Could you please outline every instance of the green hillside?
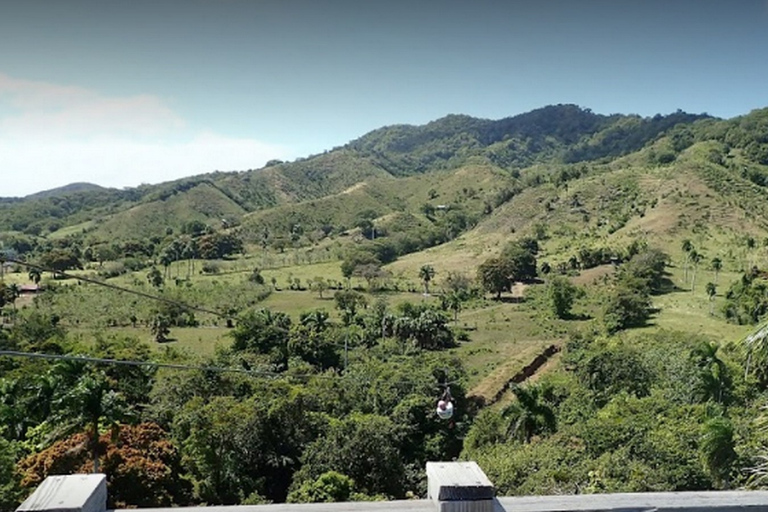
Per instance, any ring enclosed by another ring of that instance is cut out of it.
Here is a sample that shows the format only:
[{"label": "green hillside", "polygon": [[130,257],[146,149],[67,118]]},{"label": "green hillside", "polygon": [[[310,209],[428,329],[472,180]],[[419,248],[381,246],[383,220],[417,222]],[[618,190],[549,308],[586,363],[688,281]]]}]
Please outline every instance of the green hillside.
[{"label": "green hillside", "polygon": [[[427,460],[476,459],[504,494],[670,491],[765,487],[766,432],[757,421],[768,402],[768,345],[764,327],[768,321],[768,108],[729,121],[679,112],[664,116],[601,115],[570,105],[559,105],[496,121],[453,114],[423,126],[387,126],[324,154],[241,172],[213,173],[124,191],[76,185],[27,198],[0,199],[0,256],[6,260],[0,280],[0,347],[7,350],[174,363],[205,368],[176,370],[0,358],[0,474],[10,475],[0,490],[0,504],[15,504],[50,472],[90,471],[92,455],[113,475],[131,474],[130,483],[112,476],[109,495],[129,496],[122,505],[244,504],[293,501],[340,500],[402,499],[426,495],[424,467]],[[433,408],[449,381],[456,411],[448,422],[437,418]],[[84,397],[109,398],[93,414]],[[34,293],[20,287],[34,281],[45,289]]]}]

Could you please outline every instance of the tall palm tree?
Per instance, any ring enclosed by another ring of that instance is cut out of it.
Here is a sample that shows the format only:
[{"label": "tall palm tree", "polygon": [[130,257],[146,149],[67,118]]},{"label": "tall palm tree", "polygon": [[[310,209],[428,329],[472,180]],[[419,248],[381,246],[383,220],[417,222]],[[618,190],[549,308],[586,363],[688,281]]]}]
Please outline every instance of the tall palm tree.
[{"label": "tall palm tree", "polygon": [[546,432],[554,432],[556,428],[556,417],[551,407],[544,402],[542,388],[537,385],[531,385],[524,387],[514,384],[510,388],[518,399],[502,411],[503,417],[508,418],[510,422],[507,430],[508,436],[528,443],[534,435]]},{"label": "tall palm tree", "polygon": [[28,277],[37,285],[41,282],[42,274],[40,270],[36,268],[31,268],[28,273]]},{"label": "tall palm tree", "polygon": [[722,261],[720,258],[716,257],[712,259],[711,263],[711,267],[714,272],[714,284],[716,285],[717,283],[718,275],[720,271],[722,268]]},{"label": "tall palm tree", "polygon": [[20,288],[16,283],[12,283],[11,285],[7,287],[7,296],[12,305],[14,312],[16,311],[15,301],[19,298],[20,294]]},{"label": "tall palm tree", "polygon": [[419,276],[423,283],[424,283],[425,295],[429,295],[429,284],[432,279],[436,273],[434,268],[430,265],[423,265],[419,271]]},{"label": "tall palm tree", "polygon": [[688,282],[687,281],[688,277],[688,268],[689,254],[694,248],[692,243],[689,239],[685,239],[682,243],[681,248],[685,254],[684,265],[684,281]]},{"label": "tall palm tree", "polygon": [[689,253],[689,259],[693,264],[693,268],[691,284],[691,292],[693,292],[695,288],[696,271],[699,263],[702,261],[703,257],[701,254],[694,250]]},{"label": "tall palm tree", "polygon": [[711,282],[707,282],[705,289],[709,300],[710,305],[710,309],[709,313],[711,317],[713,313],[714,298],[717,292],[717,288],[715,284]]}]

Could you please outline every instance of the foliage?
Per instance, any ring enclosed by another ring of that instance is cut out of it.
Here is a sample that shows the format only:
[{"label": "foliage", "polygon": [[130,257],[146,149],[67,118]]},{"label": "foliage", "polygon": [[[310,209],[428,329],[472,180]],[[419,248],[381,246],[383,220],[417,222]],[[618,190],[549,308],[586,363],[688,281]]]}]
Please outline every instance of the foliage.
[{"label": "foliage", "polygon": [[16,451],[14,444],[1,437],[0,439],[0,509],[5,510],[13,510],[21,500],[22,495],[22,491],[20,487],[20,479],[15,467]]},{"label": "foliage", "polygon": [[570,312],[574,301],[582,292],[566,278],[556,276],[548,280],[546,293],[548,302],[552,312],[557,318],[566,319],[570,316]]},{"label": "foliage", "polygon": [[354,485],[354,481],[348,477],[335,471],[329,471],[319,476],[316,481],[306,481],[296,490],[288,495],[288,503],[317,503],[340,502],[349,501],[353,493]]},{"label": "foliage", "polygon": [[726,293],[726,302],[724,306],[725,317],[731,322],[741,324],[757,324],[768,312],[768,280],[758,272],[754,271],[743,275],[741,279],[734,282]]},{"label": "foliage", "polygon": [[367,415],[353,414],[343,419],[332,421],[324,438],[316,441],[308,446],[304,459],[304,465],[295,476],[295,483],[314,480],[327,471],[343,471],[358,484],[361,491],[367,494],[380,494],[400,498],[404,497],[404,465],[398,448],[399,444],[396,425],[388,418],[376,415]]},{"label": "foliage", "polygon": [[[191,497],[191,485],[183,478],[178,449],[168,441],[166,434],[156,425],[149,422],[133,426],[122,426],[116,438],[111,431],[104,434],[99,438],[101,469],[107,476],[109,507],[137,507],[187,505]],[[91,463],[87,448],[92,441],[89,434],[80,433],[58,442],[46,449],[21,461],[20,466],[23,477],[23,485],[29,489],[36,487],[49,475],[91,472]]]},{"label": "foliage", "polygon": [[647,249],[634,255],[625,263],[620,268],[611,290],[607,295],[603,309],[603,323],[606,330],[611,333],[632,327],[642,326],[650,316],[652,307],[651,293],[659,292],[665,284],[665,271],[667,256],[659,250],[653,249]]},{"label": "foliage", "polygon": [[509,437],[529,443],[534,435],[543,433],[554,432],[556,428],[556,419],[555,414],[551,407],[545,403],[546,390],[534,385],[525,387],[512,385],[511,389],[517,400],[503,410],[502,416],[510,421],[507,430]]},{"label": "foliage", "polygon": [[[502,494],[547,494],[588,489],[592,492],[670,491],[729,487],[739,480],[740,464],[747,463],[743,455],[753,452],[754,433],[742,432],[753,441],[738,438],[738,426],[751,423],[754,412],[737,392],[731,393],[727,416],[716,402],[720,400],[718,394],[702,394],[698,383],[705,384],[708,378],[702,373],[717,374],[716,368],[729,368],[732,363],[701,338],[681,333],[639,334],[608,338],[577,336],[568,343],[561,368],[523,390],[523,398],[509,406],[515,419],[528,418],[532,435],[526,444],[524,435],[511,439],[501,436],[510,424],[525,432],[523,420],[505,424],[499,412],[487,410],[477,417],[466,438],[464,455],[478,461]],[[728,381],[729,394],[736,389],[735,382]],[[524,411],[540,411],[539,415]]]}]

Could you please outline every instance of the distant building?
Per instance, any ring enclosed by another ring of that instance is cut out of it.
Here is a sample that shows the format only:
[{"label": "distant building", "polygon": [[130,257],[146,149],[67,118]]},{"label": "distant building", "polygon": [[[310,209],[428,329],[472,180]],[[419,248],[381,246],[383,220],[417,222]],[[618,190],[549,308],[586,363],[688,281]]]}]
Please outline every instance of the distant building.
[{"label": "distant building", "polygon": [[42,285],[32,284],[25,284],[18,287],[20,294],[35,294],[40,292],[44,290],[44,288]]}]

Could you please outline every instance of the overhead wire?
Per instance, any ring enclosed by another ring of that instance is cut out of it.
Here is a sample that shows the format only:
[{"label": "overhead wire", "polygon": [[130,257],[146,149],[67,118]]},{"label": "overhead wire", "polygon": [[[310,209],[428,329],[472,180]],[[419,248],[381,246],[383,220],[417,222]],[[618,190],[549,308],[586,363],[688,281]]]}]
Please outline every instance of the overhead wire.
[{"label": "overhead wire", "polygon": [[224,319],[231,320],[235,319],[231,315],[227,315],[221,312],[193,305],[179,301],[129,288],[118,286],[113,284],[83,276],[68,273],[51,269],[35,264],[11,258],[3,258],[0,255],[0,263],[4,261],[20,265],[43,272],[50,272],[67,278],[102,286],[121,292],[132,294],[153,300],[180,307],[184,309],[213,315]]},{"label": "overhead wire", "polygon": [[[323,378],[332,379],[337,378],[320,374],[311,374],[299,375],[242,368],[207,366],[186,365],[171,363],[163,363],[148,361],[122,360],[84,356],[50,354],[16,351],[0,350],[0,356],[34,358],[52,360],[64,360],[103,364],[108,364],[151,367],[184,370],[211,371],[221,373],[236,373],[257,376],[277,378]],[[180,307],[187,310],[209,314],[232,321],[232,316],[216,311],[133,289],[119,286],[103,281],[52,269],[43,266],[4,256],[0,253],[0,265],[5,262],[9,262],[42,272],[54,273],[64,277],[108,288],[120,292],[132,294],[153,300]],[[330,342],[332,346],[346,350],[353,347]],[[456,384],[460,381],[438,383],[437,388]],[[401,381],[401,383],[407,382],[413,384],[423,383],[418,381]]]},{"label": "overhead wire", "polygon": [[[95,357],[91,356],[52,354],[7,350],[0,350],[0,356],[57,361],[66,361],[124,366],[191,371],[240,374],[252,377],[279,379],[324,379],[340,381],[344,381],[345,375],[338,376],[323,374],[288,374],[279,372],[241,368],[204,365],[192,365],[149,361],[127,360]],[[399,384],[422,385],[426,382],[420,380],[410,379],[398,380],[394,382]],[[370,384],[379,379],[392,380],[386,376],[378,376],[380,379],[368,377],[363,379],[355,377],[353,380]],[[441,388],[456,384],[460,381],[437,383],[434,388]]]},{"label": "overhead wire", "polygon": [[63,361],[71,361],[91,363],[121,365],[139,367],[143,367],[166,368],[180,370],[192,370],[207,371],[223,373],[236,373],[254,375],[269,377],[280,377],[285,375],[280,373],[261,370],[251,370],[243,368],[189,365],[149,361],[127,360],[74,355],[49,354],[41,353],[6,350],[0,350],[0,356],[17,357],[36,359]]}]

